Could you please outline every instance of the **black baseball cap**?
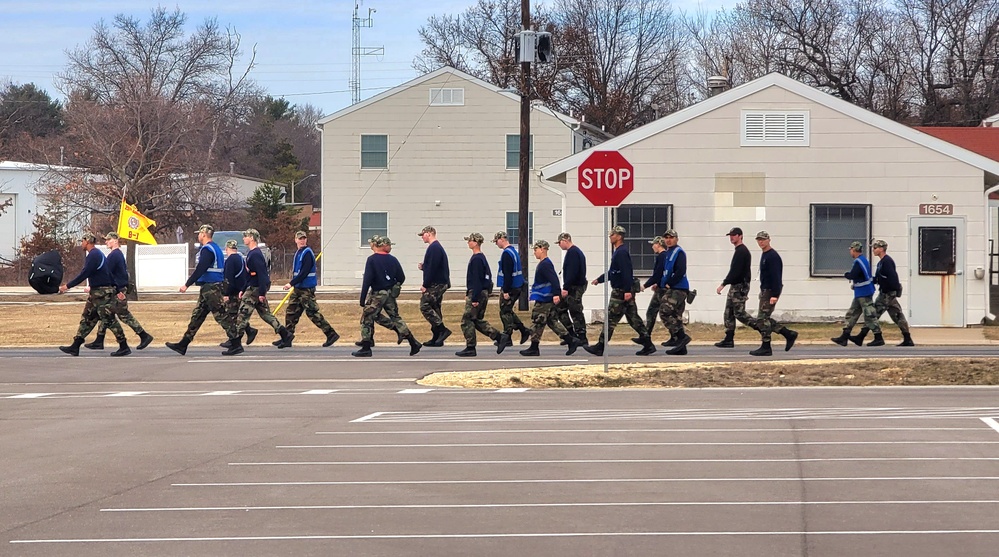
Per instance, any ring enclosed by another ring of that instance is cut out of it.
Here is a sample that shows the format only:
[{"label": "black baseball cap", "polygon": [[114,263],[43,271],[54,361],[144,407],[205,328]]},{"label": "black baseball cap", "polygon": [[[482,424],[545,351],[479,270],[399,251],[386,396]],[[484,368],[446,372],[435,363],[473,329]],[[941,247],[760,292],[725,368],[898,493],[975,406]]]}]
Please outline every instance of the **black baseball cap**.
[{"label": "black baseball cap", "polygon": [[739,227],[734,227],[726,234],[727,236],[738,235],[742,236],[743,234],[743,230]]}]

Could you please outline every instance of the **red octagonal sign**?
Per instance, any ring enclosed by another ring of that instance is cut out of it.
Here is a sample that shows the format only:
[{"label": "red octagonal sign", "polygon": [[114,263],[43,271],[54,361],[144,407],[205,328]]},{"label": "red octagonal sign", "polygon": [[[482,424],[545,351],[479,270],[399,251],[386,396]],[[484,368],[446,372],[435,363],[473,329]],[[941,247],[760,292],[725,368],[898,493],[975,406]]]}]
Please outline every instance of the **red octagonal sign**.
[{"label": "red octagonal sign", "polygon": [[593,151],[578,168],[578,190],[595,206],[607,206],[612,207],[620,205],[623,201],[634,189],[634,173],[633,166],[617,151]]}]

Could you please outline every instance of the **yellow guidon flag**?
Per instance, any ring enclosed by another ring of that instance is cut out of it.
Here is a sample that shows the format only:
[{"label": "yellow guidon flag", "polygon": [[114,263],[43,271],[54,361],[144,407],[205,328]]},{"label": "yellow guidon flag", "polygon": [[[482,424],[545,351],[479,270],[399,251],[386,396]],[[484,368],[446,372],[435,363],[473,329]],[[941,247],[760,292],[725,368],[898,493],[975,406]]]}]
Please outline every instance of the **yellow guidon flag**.
[{"label": "yellow guidon flag", "polygon": [[126,203],[123,198],[121,205],[118,226],[118,234],[120,238],[147,244],[156,245],[157,243],[151,232],[147,229],[151,226],[155,226],[155,221],[144,216],[133,206]]}]

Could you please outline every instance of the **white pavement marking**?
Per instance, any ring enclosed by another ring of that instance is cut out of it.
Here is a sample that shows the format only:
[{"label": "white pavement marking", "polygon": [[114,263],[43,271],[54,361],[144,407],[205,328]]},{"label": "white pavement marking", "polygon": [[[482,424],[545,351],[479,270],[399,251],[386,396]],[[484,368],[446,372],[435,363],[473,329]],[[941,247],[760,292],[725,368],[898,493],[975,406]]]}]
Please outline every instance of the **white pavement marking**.
[{"label": "white pavement marking", "polygon": [[620,447],[643,446],[807,446],[878,445],[999,445],[999,441],[803,441],[781,442],[706,442],[596,442],[574,443],[452,443],[430,444],[362,444],[281,446],[277,448],[306,449],[347,449],[360,448],[364,449],[379,448],[446,448],[487,447]]},{"label": "white pavement marking", "polygon": [[808,458],[736,459],[580,459],[554,460],[445,460],[423,461],[336,461],[314,462],[305,461],[283,462],[229,462],[229,466],[278,466],[283,465],[294,466],[320,465],[324,466],[377,465],[498,465],[521,464],[586,464],[605,463],[609,464],[620,463],[627,464],[632,463],[809,463],[832,462],[885,462],[908,461],[999,461],[999,457],[843,457],[841,458]]},{"label": "white pavement marking", "polygon": [[340,391],[336,389],[314,389],[313,390],[309,390],[300,394],[313,395],[322,395],[335,393]]},{"label": "white pavement marking", "polygon": [[538,508],[607,507],[686,507],[715,506],[828,506],[893,505],[990,505],[999,504],[999,500],[869,500],[865,501],[697,501],[632,502],[514,503],[471,504],[399,504],[377,505],[311,505],[198,507],[101,508],[100,512],[140,513],[145,512],[189,512],[212,511],[260,511],[283,510],[348,510],[371,509],[449,509]]},{"label": "white pavement marking", "polygon": [[142,395],[148,393],[144,391],[124,391],[115,393],[104,395],[107,397],[130,397]]},{"label": "white pavement marking", "polygon": [[435,389],[419,389],[413,388],[411,389],[404,389],[398,392],[398,394],[423,394],[428,393],[433,391]]},{"label": "white pavement marking", "polygon": [[44,397],[49,396],[56,393],[25,393],[22,394],[6,397],[12,399],[32,399]]},{"label": "white pavement marking", "polygon": [[[315,435],[417,435],[440,434],[509,434],[532,433],[658,433],[749,432],[753,433],[766,432],[811,432],[822,431],[845,432],[888,431],[981,431],[981,427],[880,427],[858,428],[849,427],[837,428],[775,428],[648,428],[626,429],[515,429],[491,430],[404,430],[382,431],[317,431]],[[382,411],[354,421],[355,422],[363,421],[372,416],[381,415]]]},{"label": "white pavement marking", "polygon": [[242,391],[212,391],[210,392],[203,393],[199,396],[223,396],[234,395],[239,393]]},{"label": "white pavement marking", "polygon": [[353,420],[349,423],[353,423],[364,422],[376,418],[384,412],[376,412],[366,416]]},{"label": "white pavement marking", "polygon": [[262,536],[194,537],[128,538],[53,539],[11,540],[11,544],[134,543],[177,542],[257,541],[347,540],[400,539],[465,539],[562,538],[624,537],[708,537],[751,536],[843,536],[896,535],[999,534],[999,530],[970,530],[886,530],[802,531],[698,531],[680,532],[676,531],[664,532],[548,532],[526,533],[479,533],[457,534],[395,534]]},{"label": "white pavement marking", "polygon": [[852,482],[863,481],[877,482],[882,481],[998,481],[999,476],[886,476],[884,477],[802,477],[770,478],[751,477],[737,478],[639,478],[531,479],[448,480],[326,481],[252,482],[178,483],[170,484],[174,487],[264,487],[287,486],[340,486],[363,485],[454,485],[477,484],[501,484],[622,483],[684,483],[707,482]]},{"label": "white pavement marking", "polygon": [[529,390],[529,388],[502,388],[497,390],[494,392],[501,393],[520,393],[525,392]]},{"label": "white pavement marking", "polygon": [[999,432],[999,422],[992,418],[982,418],[980,419],[990,427],[996,431]]}]

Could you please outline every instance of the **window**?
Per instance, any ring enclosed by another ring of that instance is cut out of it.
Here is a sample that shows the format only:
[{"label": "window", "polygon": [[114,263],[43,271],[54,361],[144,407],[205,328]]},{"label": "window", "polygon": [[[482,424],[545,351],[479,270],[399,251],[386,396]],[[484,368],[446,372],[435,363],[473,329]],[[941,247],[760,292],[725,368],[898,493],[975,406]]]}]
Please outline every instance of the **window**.
[{"label": "window", "polygon": [[656,236],[660,236],[668,229],[673,227],[673,205],[621,205],[613,210],[613,224],[626,228],[627,234],[624,241],[631,255],[635,274],[640,275],[651,276],[654,269],[656,256],[648,242]]},{"label": "window", "polygon": [[[508,134],[506,137],[506,169],[519,169],[520,161],[520,134]],[[534,169],[533,146],[533,134],[529,140],[529,167]]]},{"label": "window", "polygon": [[956,273],[956,227],[919,227],[919,275],[952,275]]},{"label": "window", "polygon": [[[519,243],[519,212],[506,212],[506,230],[509,242],[516,247]],[[533,212],[528,212],[528,244],[533,243],[533,231],[534,225]]]},{"label": "window", "polygon": [[361,135],[361,169],[388,169],[388,135]]},{"label": "window", "polygon": [[464,105],[464,89],[460,88],[430,88],[430,106],[460,106]]},{"label": "window", "polygon": [[360,215],[360,243],[361,247],[368,246],[368,239],[375,235],[388,236],[388,212],[362,212]]},{"label": "window", "polygon": [[809,146],[809,115],[808,111],[784,112],[758,111],[742,111],[741,116],[741,146]]},{"label": "window", "polygon": [[865,249],[869,249],[869,238],[871,238],[871,205],[824,205],[812,204],[810,208],[811,233],[810,231],[811,267],[810,272],[812,276],[841,277],[852,268],[853,262],[849,252],[851,242],[858,241],[865,243]]}]

